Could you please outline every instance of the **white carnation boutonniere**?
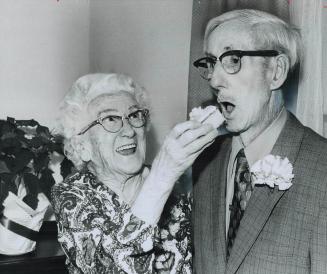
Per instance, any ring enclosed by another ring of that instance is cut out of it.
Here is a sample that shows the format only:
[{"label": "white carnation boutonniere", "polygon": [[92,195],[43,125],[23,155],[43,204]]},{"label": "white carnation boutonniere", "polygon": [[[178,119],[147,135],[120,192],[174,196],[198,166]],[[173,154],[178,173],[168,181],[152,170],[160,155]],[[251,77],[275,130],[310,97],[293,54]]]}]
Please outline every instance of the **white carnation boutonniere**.
[{"label": "white carnation boutonniere", "polygon": [[285,190],[289,189],[292,185],[291,181],[294,177],[292,164],[291,164],[286,156],[283,160],[280,156],[276,156],[269,154],[262,159],[258,161],[252,166],[250,170],[252,174],[252,181],[254,185],[263,185],[265,184],[272,188],[276,187],[277,185],[279,190]]}]

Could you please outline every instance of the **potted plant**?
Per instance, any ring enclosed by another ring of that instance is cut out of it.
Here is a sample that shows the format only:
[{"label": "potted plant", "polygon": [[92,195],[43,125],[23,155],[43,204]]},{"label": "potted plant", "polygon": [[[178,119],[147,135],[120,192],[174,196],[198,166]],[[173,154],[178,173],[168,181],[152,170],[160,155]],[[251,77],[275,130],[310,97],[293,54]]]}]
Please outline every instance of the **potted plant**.
[{"label": "potted plant", "polygon": [[[0,120],[0,243],[0,254],[13,255],[26,253],[34,250],[37,234],[42,224],[44,215],[49,205],[50,191],[55,181],[53,177],[53,173],[49,166],[50,159],[55,155],[63,155],[62,141],[52,136],[48,128],[39,124],[34,120],[18,120],[8,117],[7,120]],[[68,159],[65,157],[61,164],[61,174],[64,178],[70,171],[72,165]]]}]

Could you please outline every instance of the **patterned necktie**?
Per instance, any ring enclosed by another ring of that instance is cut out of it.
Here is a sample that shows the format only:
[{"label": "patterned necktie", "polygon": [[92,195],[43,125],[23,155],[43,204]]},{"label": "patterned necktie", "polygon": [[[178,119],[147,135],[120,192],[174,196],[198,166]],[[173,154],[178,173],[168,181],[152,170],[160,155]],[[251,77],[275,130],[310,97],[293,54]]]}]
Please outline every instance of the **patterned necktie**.
[{"label": "patterned necktie", "polygon": [[244,149],[241,149],[238,153],[236,157],[236,165],[234,181],[234,193],[232,203],[230,206],[230,220],[227,238],[227,259],[228,259],[235,239],[240,222],[243,216],[244,212],[253,190],[253,187],[251,183],[251,176],[248,163],[246,157],[244,153]]}]

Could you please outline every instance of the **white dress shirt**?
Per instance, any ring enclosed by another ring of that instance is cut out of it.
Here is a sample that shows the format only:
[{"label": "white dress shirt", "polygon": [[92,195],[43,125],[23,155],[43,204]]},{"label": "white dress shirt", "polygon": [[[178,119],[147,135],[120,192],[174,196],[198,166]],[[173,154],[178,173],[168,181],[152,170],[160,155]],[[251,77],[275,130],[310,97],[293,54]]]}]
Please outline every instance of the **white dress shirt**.
[{"label": "white dress shirt", "polygon": [[254,163],[263,158],[271,152],[273,147],[277,140],[286,122],[287,118],[287,112],[285,108],[283,108],[275,120],[245,148],[239,135],[233,137],[232,142],[232,149],[229,160],[227,172],[226,200],[226,239],[227,235],[230,221],[230,212],[229,207],[232,203],[233,196],[234,192],[234,180],[236,165],[236,156],[240,149],[244,148],[245,155],[247,159],[250,168]]}]

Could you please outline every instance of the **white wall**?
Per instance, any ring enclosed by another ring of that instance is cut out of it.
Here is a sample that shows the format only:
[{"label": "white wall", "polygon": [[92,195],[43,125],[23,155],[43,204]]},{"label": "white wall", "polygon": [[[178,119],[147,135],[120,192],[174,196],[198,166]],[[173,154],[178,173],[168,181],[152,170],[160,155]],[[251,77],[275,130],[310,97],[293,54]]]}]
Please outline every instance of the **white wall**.
[{"label": "white wall", "polygon": [[37,0],[0,0],[0,102],[0,119],[10,116],[20,119],[28,119],[33,118],[46,125],[51,126],[55,115],[57,105],[73,82],[80,76],[89,71],[89,2],[84,0],[75,1]]},{"label": "white wall", "polygon": [[148,90],[153,107],[152,124],[148,145],[148,156],[150,162],[164,137],[174,124],[185,120],[186,116],[188,81],[188,71],[191,29],[192,1],[188,0],[41,0],[0,0],[0,120],[10,116],[20,119],[33,119],[52,127],[58,104],[73,82],[80,76],[90,72],[119,72],[129,74]]},{"label": "white wall", "polygon": [[93,0],[90,4],[90,56],[91,72],[115,72],[126,73],[130,75],[148,90],[153,107],[152,120],[152,130],[148,139],[149,158],[151,159],[168,131],[177,123],[186,119],[188,80],[188,76],[192,11],[192,1],[188,0],[113,0],[109,1],[101,0]]}]

